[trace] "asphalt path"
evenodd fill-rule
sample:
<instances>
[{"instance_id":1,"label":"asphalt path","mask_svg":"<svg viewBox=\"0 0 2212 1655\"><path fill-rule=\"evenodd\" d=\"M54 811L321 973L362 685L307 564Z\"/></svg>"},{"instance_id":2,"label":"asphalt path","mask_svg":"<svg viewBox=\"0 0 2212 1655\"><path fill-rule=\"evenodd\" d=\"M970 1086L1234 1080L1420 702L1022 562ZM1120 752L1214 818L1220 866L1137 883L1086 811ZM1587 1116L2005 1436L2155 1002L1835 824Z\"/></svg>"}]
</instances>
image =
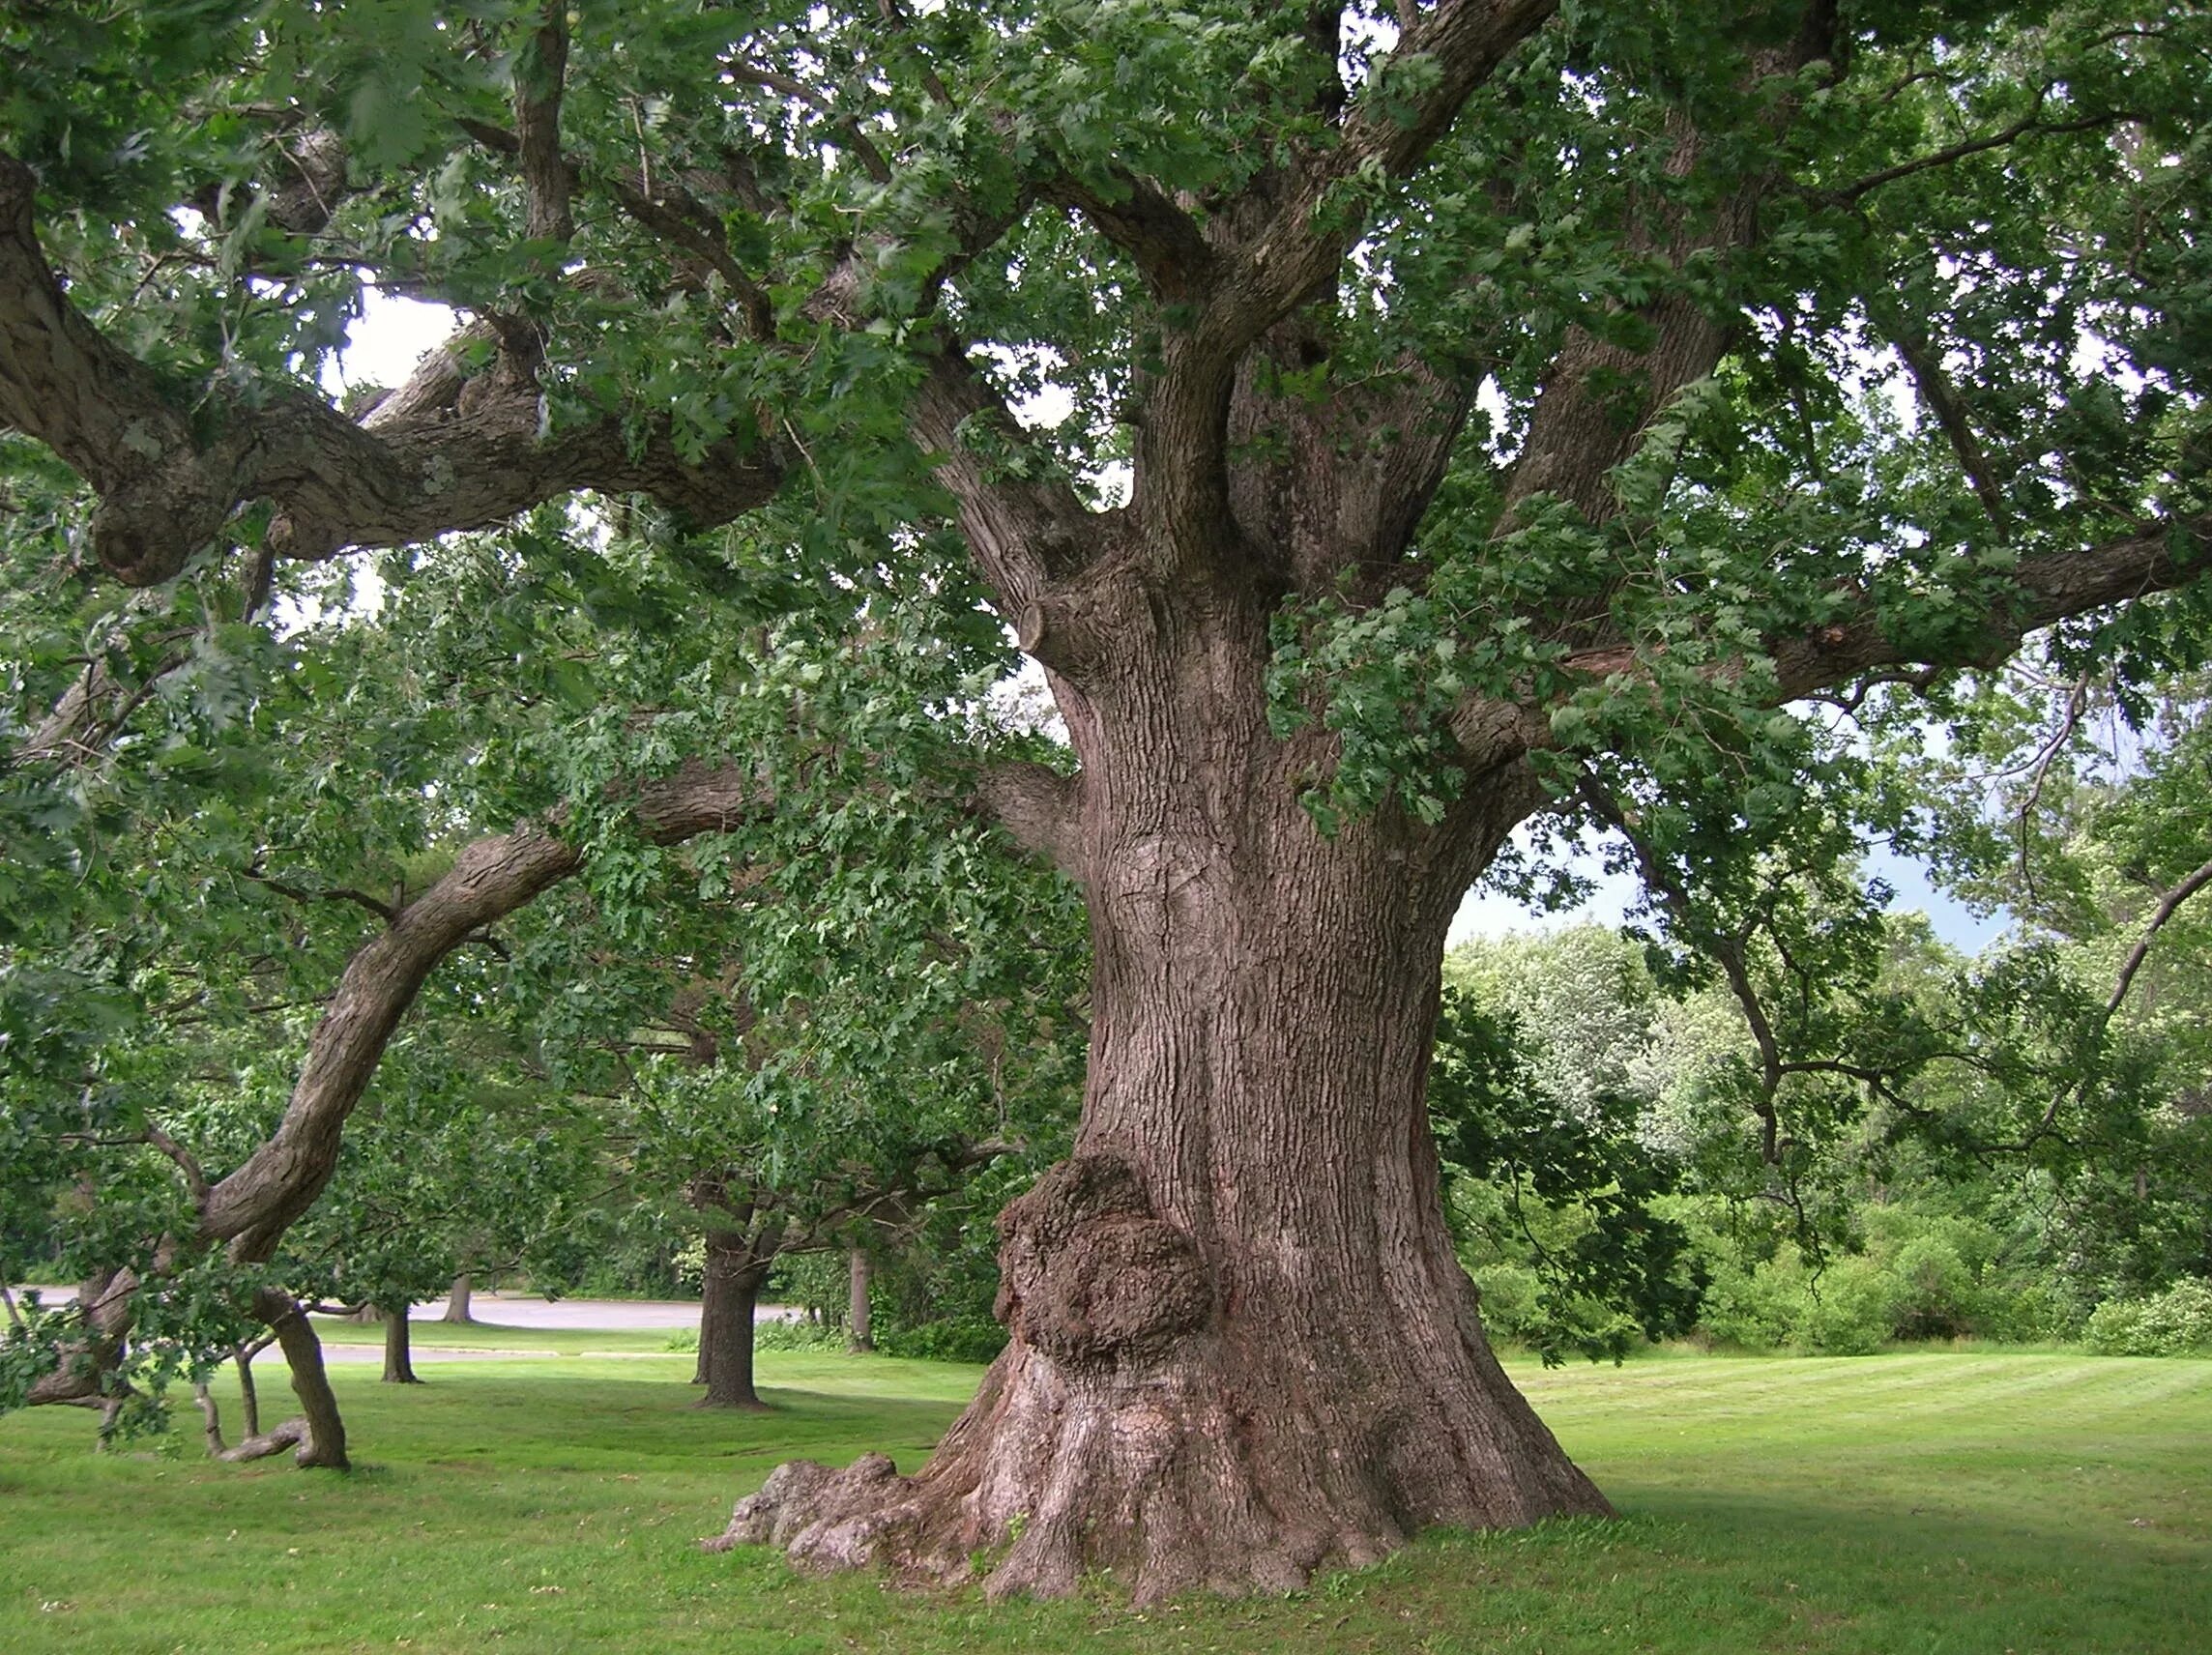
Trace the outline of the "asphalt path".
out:
<instances>
[{"instance_id":1,"label":"asphalt path","mask_svg":"<svg viewBox=\"0 0 2212 1655\"><path fill-rule=\"evenodd\" d=\"M505 1326L561 1330L633 1331L698 1327L701 1310L698 1302L563 1298L549 1301L538 1295L500 1294L480 1292L472 1295L471 1308L475 1320ZM447 1301L441 1297L415 1305L412 1315L417 1321L435 1321L443 1317ZM756 1320L780 1320L781 1311L763 1305Z\"/></svg>"},{"instance_id":2,"label":"asphalt path","mask_svg":"<svg viewBox=\"0 0 2212 1655\"><path fill-rule=\"evenodd\" d=\"M480 1292L471 1296L474 1321L498 1326L558 1331L638 1331L697 1329L702 1307L696 1302L564 1298L550 1301L536 1295L508 1295ZM410 1350L415 1365L447 1361L509 1359L552 1352L438 1348L418 1343ZM382 1362L381 1345L350 1345L325 1341L324 1360L335 1363ZM465 1336L468 1326L442 1323L447 1301L441 1297L415 1305L410 1315L417 1324L439 1323L440 1332ZM630 1358L654 1352L590 1352L598 1356ZM782 1313L763 1305L756 1319L771 1320Z\"/></svg>"},{"instance_id":3,"label":"asphalt path","mask_svg":"<svg viewBox=\"0 0 2212 1655\"><path fill-rule=\"evenodd\" d=\"M697 1302L566 1298L550 1301L540 1296L480 1292L471 1296L474 1320L502 1326L560 1330L633 1331L698 1327L702 1308ZM26 1292L36 1292L48 1306L74 1299L75 1286L49 1285L10 1289L20 1303ZM440 1297L415 1304L410 1315L417 1322L442 1319L448 1301ZM763 1305L756 1311L756 1321L789 1320L793 1313L781 1307Z\"/></svg>"},{"instance_id":4,"label":"asphalt path","mask_svg":"<svg viewBox=\"0 0 2212 1655\"><path fill-rule=\"evenodd\" d=\"M558 1331L638 1331L697 1329L701 1308L698 1302L566 1298L550 1301L540 1296L478 1292L471 1300L475 1321L498 1326ZM416 1363L506 1359L537 1353L525 1350L443 1349L417 1344L410 1353ZM324 1343L327 1363L382 1362L381 1345ZM411 1315L416 1323L441 1322L447 1300L439 1297L414 1305ZM74 1297L73 1286L45 1286L35 1289L45 1303L55 1304ZM763 1305L756 1310L756 1321L789 1320L797 1313L783 1307ZM655 1352L593 1352L612 1358L630 1358ZM26 1289L12 1289L19 1302Z\"/></svg>"}]
</instances>

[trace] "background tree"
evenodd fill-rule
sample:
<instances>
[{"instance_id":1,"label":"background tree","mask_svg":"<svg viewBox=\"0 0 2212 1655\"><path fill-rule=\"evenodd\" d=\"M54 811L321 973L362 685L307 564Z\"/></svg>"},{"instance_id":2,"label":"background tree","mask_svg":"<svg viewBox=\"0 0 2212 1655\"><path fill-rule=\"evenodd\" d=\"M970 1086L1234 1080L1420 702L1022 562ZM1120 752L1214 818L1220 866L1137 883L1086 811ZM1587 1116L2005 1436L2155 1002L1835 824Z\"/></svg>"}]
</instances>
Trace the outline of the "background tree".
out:
<instances>
[{"instance_id":1,"label":"background tree","mask_svg":"<svg viewBox=\"0 0 2212 1655\"><path fill-rule=\"evenodd\" d=\"M992 1588L1068 1591L1089 1568L1126 1569L1138 1594L1301 1583L1324 1561L1372 1558L1426 1523L1507 1524L1605 1507L1496 1368L1453 1256L1423 1114L1441 951L1459 897L1532 813L1635 822L1651 859L1731 883L1789 827L1800 779L1848 748L1787 705L1999 660L2040 626L2190 583L2200 566L2205 19L2155 5L1644 7L1458 0L1414 7L679 8L453 14L415 0L387 8L276 7L240 22L160 5L16 21L0 189L0 420L47 446L96 491L82 543L116 577L147 588L180 578L213 543L289 563L488 525L582 487L639 496L700 526L806 499L814 519L791 537L806 578L973 586L1046 671L1080 770L986 769L975 796L1083 886L1092 924L1091 1061L1074 1156L1004 1217L1007 1352L922 1476L791 1468L742 1512L734 1531L824 1565L875 1556L938 1576L1003 1543ZM471 327L390 397L349 419L308 381L367 276L467 308ZM1764 1153L1781 1163L1776 1044L1760 1040ZM1031 432L1011 406L1050 380L1072 417ZM2196 593L2156 609L2169 653L2199 636ZM2100 654L2144 642L2126 624L2065 641Z\"/></svg>"}]
</instances>

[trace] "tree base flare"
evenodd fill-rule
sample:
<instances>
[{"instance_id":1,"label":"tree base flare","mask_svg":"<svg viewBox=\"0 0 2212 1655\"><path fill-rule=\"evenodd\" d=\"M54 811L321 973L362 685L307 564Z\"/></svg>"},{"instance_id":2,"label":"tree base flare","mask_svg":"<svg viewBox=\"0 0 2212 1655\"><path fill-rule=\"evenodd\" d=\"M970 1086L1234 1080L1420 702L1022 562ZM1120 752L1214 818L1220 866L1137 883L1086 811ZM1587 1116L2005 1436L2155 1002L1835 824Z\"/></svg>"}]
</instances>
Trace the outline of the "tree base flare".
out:
<instances>
[{"instance_id":1,"label":"tree base flare","mask_svg":"<svg viewBox=\"0 0 2212 1655\"><path fill-rule=\"evenodd\" d=\"M1499 1371L1473 1317L1473 1292L1453 1262L1422 1275L1426 1292L1366 1293L1343 1321L1276 1316L1250 1302L1234 1320L1212 1309L1191 1279L1195 1251L1173 1224L1150 1216L1130 1180L1080 1159L1057 1170L1005 1214L1002 1315L1016 1337L927 1466L910 1478L878 1453L838 1471L807 1461L785 1464L735 1509L728 1530L706 1546L775 1545L809 1572L881 1565L906 1583L950 1583L981 1574L989 1595L1065 1595L1092 1573L1113 1574L1141 1605L1195 1591L1239 1594L1298 1589L1322 1568L1374 1564L1426 1526L1512 1527L1562 1515L1610 1515L1611 1509Z\"/></svg>"},{"instance_id":2,"label":"tree base flare","mask_svg":"<svg viewBox=\"0 0 2212 1655\"><path fill-rule=\"evenodd\" d=\"M990 1597L1064 1595L1098 1571L1119 1577L1140 1606L1198 1590L1233 1595L1299 1589L1321 1569L1376 1564L1425 1526L1516 1527L1559 1515L1611 1515L1610 1505L1557 1449L1523 1462L1519 1475L1477 1479L1454 1445L1403 1435L1411 1420L1376 1413L1351 1437L1310 1431L1223 1395L1142 1385L1111 1401L1088 1385L1071 1385L1049 1357L1011 1350L924 1470L903 1477L885 1454L869 1453L840 1470L803 1460L779 1466L758 1492L738 1502L726 1532L701 1544L713 1553L742 1545L775 1545L800 1569L816 1574L881 1564L901 1583L943 1586L980 1577Z\"/></svg>"}]
</instances>

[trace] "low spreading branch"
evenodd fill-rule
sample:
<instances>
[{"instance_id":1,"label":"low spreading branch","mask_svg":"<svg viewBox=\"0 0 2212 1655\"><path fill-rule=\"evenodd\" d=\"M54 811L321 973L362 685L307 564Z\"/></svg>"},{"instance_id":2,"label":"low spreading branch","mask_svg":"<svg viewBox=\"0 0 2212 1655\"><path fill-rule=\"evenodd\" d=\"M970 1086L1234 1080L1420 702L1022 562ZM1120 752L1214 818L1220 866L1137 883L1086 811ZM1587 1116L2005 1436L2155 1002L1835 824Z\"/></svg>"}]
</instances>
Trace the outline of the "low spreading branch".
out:
<instances>
[{"instance_id":1,"label":"low spreading branch","mask_svg":"<svg viewBox=\"0 0 2212 1655\"><path fill-rule=\"evenodd\" d=\"M472 378L453 352L433 353L405 388L357 423L305 390L244 398L218 380L206 387L199 432L189 425L151 369L111 342L69 299L40 247L33 222L37 177L16 159L0 154L0 421L44 442L101 494L89 538L100 563L128 585L166 582L247 503L267 498L279 508L268 544L285 558L323 558L348 547L402 545L449 532L493 527L544 501L585 488L644 493L703 525L723 522L768 500L782 477L772 446L722 444L694 465L679 456L664 421L638 424L612 414L546 434L534 365L512 362Z\"/></svg>"}]
</instances>

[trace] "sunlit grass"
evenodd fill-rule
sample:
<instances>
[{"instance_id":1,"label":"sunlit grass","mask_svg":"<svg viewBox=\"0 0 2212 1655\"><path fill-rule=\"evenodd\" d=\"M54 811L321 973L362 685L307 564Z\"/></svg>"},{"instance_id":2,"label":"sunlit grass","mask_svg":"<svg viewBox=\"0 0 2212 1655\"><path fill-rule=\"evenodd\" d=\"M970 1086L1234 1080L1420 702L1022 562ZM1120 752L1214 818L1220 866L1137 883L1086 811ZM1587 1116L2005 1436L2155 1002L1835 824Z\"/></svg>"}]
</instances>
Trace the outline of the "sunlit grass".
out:
<instances>
[{"instance_id":1,"label":"sunlit grass","mask_svg":"<svg viewBox=\"0 0 2212 1655\"><path fill-rule=\"evenodd\" d=\"M349 1477L207 1465L182 1419L173 1457L93 1457L87 1416L62 1409L0 1419L0 1646L13 1651L466 1650L777 1651L1159 1650L1522 1652L1656 1650L2193 1652L2212 1650L2212 1363L1965 1352L1828 1360L1669 1360L1614 1369L1517 1370L1539 1408L1626 1514L1621 1523L1558 1524L1525 1533L1431 1536L1375 1572L1324 1580L1296 1597L1129 1613L1106 1584L1077 1603L986 1607L977 1597L895 1594L867 1578L805 1581L766 1552L703 1556L689 1541L721 1528L731 1500L794 1453L836 1460L880 1447L911 1469L956 1409L978 1371L935 1364L768 1352L759 1365L775 1413L742 1416L693 1410L687 1355L439 1364L422 1388L381 1387L371 1366L336 1369L362 1468ZM281 1364L266 1360L263 1389L272 1419L284 1400Z\"/></svg>"},{"instance_id":2,"label":"sunlit grass","mask_svg":"<svg viewBox=\"0 0 2212 1655\"><path fill-rule=\"evenodd\" d=\"M513 1326L491 1321L453 1323L418 1317L411 1321L410 1344L416 1353L453 1350L477 1351L491 1350L539 1351L555 1354L666 1352L674 1327L619 1330ZM381 1322L359 1322L317 1317L314 1323L326 1345L383 1346L385 1331Z\"/></svg>"}]
</instances>

